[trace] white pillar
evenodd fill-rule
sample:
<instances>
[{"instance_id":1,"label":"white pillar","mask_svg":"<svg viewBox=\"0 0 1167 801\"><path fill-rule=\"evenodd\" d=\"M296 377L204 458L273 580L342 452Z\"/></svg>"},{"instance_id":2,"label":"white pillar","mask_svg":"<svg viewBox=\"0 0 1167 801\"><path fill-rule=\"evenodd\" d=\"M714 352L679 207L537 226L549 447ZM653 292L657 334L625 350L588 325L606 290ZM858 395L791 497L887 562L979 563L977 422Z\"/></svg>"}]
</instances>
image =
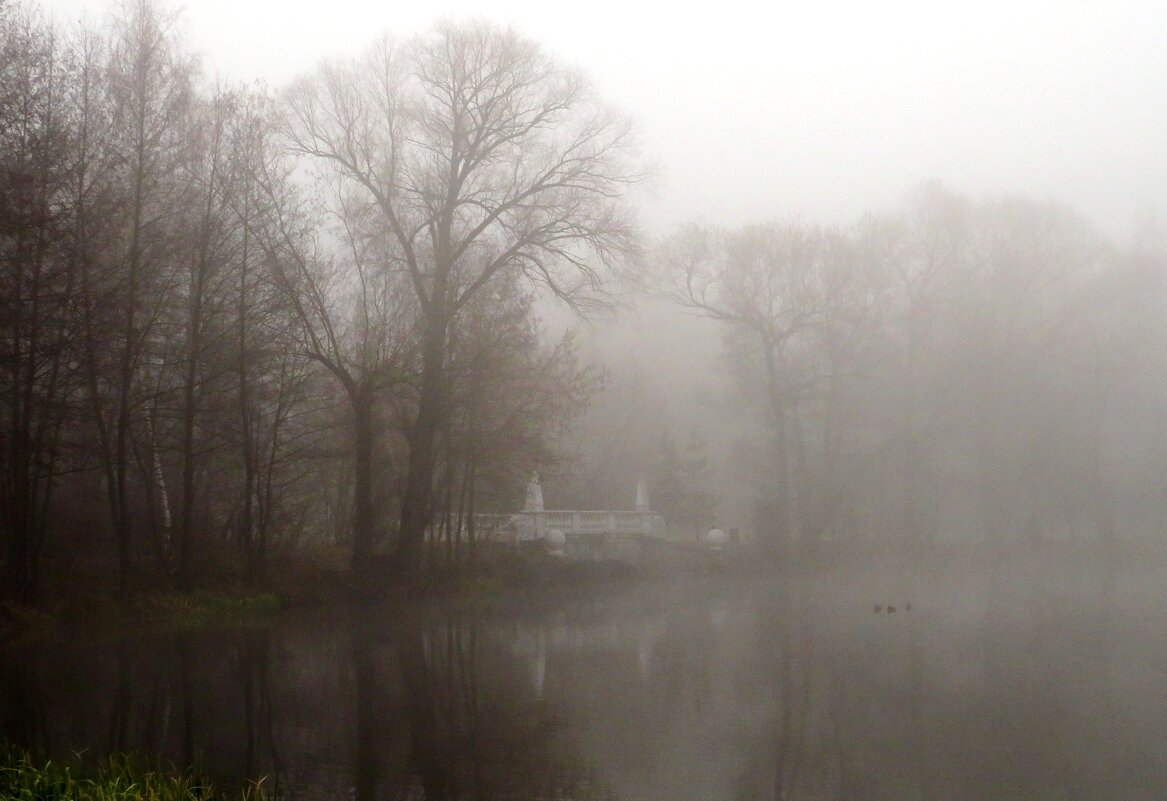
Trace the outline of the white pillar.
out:
<instances>
[{"instance_id":1,"label":"white pillar","mask_svg":"<svg viewBox=\"0 0 1167 801\"><path fill-rule=\"evenodd\" d=\"M646 512L650 511L647 486L646 480L642 477L638 478L636 497L636 505L635 507L637 512Z\"/></svg>"},{"instance_id":2,"label":"white pillar","mask_svg":"<svg viewBox=\"0 0 1167 801\"><path fill-rule=\"evenodd\" d=\"M541 486L537 472L533 472L530 480L527 486L524 511L535 511L542 512L544 508L543 496Z\"/></svg>"}]
</instances>

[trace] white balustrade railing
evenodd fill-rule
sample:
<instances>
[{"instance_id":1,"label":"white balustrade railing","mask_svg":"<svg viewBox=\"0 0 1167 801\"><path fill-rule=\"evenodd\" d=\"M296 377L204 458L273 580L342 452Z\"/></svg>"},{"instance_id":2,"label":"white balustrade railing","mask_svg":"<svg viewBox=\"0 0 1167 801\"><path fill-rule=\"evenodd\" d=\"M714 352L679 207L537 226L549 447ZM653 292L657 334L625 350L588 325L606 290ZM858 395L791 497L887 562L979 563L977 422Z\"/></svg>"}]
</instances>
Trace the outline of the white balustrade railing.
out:
<instances>
[{"instance_id":1,"label":"white balustrade railing","mask_svg":"<svg viewBox=\"0 0 1167 801\"><path fill-rule=\"evenodd\" d=\"M554 511L552 512L545 512L541 513L548 528L563 529L572 527L573 523L573 512L567 511Z\"/></svg>"},{"instance_id":2,"label":"white balustrade railing","mask_svg":"<svg viewBox=\"0 0 1167 801\"><path fill-rule=\"evenodd\" d=\"M656 513L632 511L525 511L514 515L517 525L535 529L540 535L552 530L561 530L565 535L582 534L663 534L665 526L663 518Z\"/></svg>"},{"instance_id":3,"label":"white balustrade railing","mask_svg":"<svg viewBox=\"0 0 1167 801\"><path fill-rule=\"evenodd\" d=\"M560 531L569 537L583 535L600 536L625 536L648 535L663 536L665 532L665 521L658 513L637 511L583 511L555 510L551 511L525 511L513 514L477 514L473 515L476 538L481 541L541 538L554 529ZM469 521L464 521L460 533L463 538L468 536Z\"/></svg>"}]
</instances>

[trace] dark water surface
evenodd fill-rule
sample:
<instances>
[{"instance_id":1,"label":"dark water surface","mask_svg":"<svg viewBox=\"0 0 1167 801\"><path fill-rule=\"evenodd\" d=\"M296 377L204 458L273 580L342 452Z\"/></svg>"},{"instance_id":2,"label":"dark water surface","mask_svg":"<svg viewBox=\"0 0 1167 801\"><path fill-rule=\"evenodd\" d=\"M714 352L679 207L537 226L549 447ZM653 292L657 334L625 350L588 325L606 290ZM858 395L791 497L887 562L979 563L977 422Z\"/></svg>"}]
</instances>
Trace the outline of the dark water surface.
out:
<instances>
[{"instance_id":1,"label":"dark water surface","mask_svg":"<svg viewBox=\"0 0 1167 801\"><path fill-rule=\"evenodd\" d=\"M425 608L409 615L374 609L359 613L291 614L267 628L186 633L139 632L6 646L0 653L0 718L6 738L50 752L142 750L203 768L225 785L261 776L284 797L312 799L839 799L1052 799L1113 801L1167 798L1167 590L1155 569L1108 571L1103 577L1079 568L960 571L939 578L852 576L770 582L721 578L641 586L569 601L475 612ZM875 604L897 604L895 615L874 611Z\"/></svg>"}]
</instances>

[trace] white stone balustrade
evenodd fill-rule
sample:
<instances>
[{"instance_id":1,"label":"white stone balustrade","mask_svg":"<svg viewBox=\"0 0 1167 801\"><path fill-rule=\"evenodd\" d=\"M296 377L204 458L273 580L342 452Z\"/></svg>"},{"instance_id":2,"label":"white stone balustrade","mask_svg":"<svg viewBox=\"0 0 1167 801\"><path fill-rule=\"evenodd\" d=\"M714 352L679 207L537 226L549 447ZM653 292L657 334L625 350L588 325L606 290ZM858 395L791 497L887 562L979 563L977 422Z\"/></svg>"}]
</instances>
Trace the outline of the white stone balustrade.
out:
<instances>
[{"instance_id":1,"label":"white stone balustrade","mask_svg":"<svg viewBox=\"0 0 1167 801\"><path fill-rule=\"evenodd\" d=\"M533 474L527 487L525 509L510 515L474 514L473 521L476 539L483 542L509 543L515 545L525 541L546 540L549 532L558 531L564 536L555 535L564 545L564 554L570 558L613 558L629 561L638 561L644 541L649 538L665 538L666 522L662 516L650 510L646 483L642 480L638 481L635 510L588 511L584 510L545 510L543 502L542 488L537 474ZM468 540L468 520L453 535Z\"/></svg>"},{"instance_id":2,"label":"white stone balustrade","mask_svg":"<svg viewBox=\"0 0 1167 801\"><path fill-rule=\"evenodd\" d=\"M584 534L639 534L661 536L665 533L665 521L661 515L648 511L583 511L558 510L554 511L524 511L514 515L515 523L538 537L553 529L560 530L569 537Z\"/></svg>"}]
</instances>

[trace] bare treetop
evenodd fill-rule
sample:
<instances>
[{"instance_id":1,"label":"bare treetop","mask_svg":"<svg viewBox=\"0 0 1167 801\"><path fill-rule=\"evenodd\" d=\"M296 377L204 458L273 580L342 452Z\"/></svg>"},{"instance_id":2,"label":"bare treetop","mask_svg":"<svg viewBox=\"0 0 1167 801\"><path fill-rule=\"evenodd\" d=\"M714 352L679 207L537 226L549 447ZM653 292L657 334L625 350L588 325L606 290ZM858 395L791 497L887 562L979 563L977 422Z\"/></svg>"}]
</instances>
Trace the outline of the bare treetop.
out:
<instances>
[{"instance_id":1,"label":"bare treetop","mask_svg":"<svg viewBox=\"0 0 1167 801\"><path fill-rule=\"evenodd\" d=\"M431 35L400 43L382 37L360 60L327 63L289 90L284 129L293 152L326 160L343 180L357 182L383 217L395 248L399 250L426 314L451 315L500 270L516 268L570 302L582 301L581 290L598 288L600 267L616 267L637 248L634 219L621 197L640 176L630 160L631 137L629 122L595 100L584 78L558 64L530 40L487 24L457 25L444 22Z\"/></svg>"}]
</instances>

